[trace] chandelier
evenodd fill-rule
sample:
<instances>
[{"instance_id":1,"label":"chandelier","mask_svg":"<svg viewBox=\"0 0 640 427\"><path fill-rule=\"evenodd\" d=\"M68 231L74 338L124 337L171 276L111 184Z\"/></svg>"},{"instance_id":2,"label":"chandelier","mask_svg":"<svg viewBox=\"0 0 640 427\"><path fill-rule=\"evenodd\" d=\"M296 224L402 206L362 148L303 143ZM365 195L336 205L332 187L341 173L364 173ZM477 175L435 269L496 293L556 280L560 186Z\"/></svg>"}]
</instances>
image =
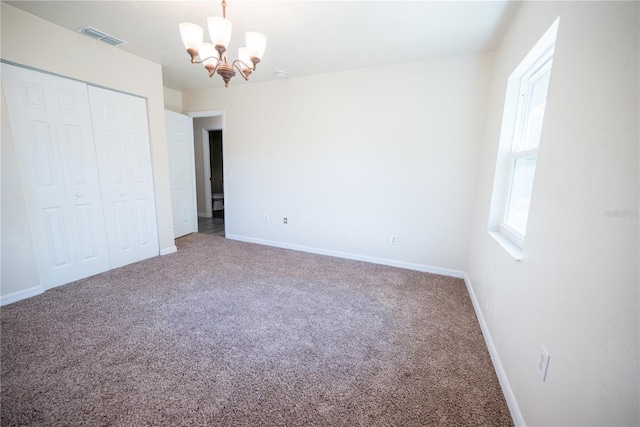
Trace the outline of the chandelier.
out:
<instances>
[{"instance_id":1,"label":"chandelier","mask_svg":"<svg viewBox=\"0 0 640 427\"><path fill-rule=\"evenodd\" d=\"M236 74L234 68L240 72L244 79L248 80L249 76L263 57L267 39L264 35L256 32L246 32L246 46L238 49L238 59L229 63L227 56L227 48L231 37L232 23L226 19L226 0L222 0L222 7L223 17L213 16L208 17L207 21L209 33L212 43L203 43L203 28L195 24L187 23L181 23L179 27L184 45L191 58L191 63L202 63L211 77L216 73L222 77L227 88L230 80Z\"/></svg>"}]
</instances>

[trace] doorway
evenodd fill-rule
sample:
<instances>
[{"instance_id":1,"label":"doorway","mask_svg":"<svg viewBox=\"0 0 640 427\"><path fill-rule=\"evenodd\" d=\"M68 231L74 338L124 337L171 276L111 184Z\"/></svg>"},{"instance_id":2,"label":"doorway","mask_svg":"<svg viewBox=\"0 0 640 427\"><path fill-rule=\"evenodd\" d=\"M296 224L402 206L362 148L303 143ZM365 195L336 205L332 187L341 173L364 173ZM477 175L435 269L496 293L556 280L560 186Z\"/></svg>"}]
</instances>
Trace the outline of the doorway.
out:
<instances>
[{"instance_id":1,"label":"doorway","mask_svg":"<svg viewBox=\"0 0 640 427\"><path fill-rule=\"evenodd\" d=\"M185 114L193 117L193 125L196 177L198 228L198 233L212 234L220 236L226 236L226 218L228 221L228 203L229 197L226 179L231 172L224 169L225 160L224 111L209 111L187 112Z\"/></svg>"},{"instance_id":2,"label":"doorway","mask_svg":"<svg viewBox=\"0 0 640 427\"><path fill-rule=\"evenodd\" d=\"M209 160L209 177L211 192L210 201L212 214L211 218L199 218L198 232L206 234L210 234L225 237L225 232L224 217L225 213L224 206L224 166L222 142L222 130L208 130Z\"/></svg>"},{"instance_id":3,"label":"doorway","mask_svg":"<svg viewBox=\"0 0 640 427\"><path fill-rule=\"evenodd\" d=\"M210 173L212 202L212 216L215 218L220 218L224 219L224 168L222 144L222 130L211 130L209 133L209 149Z\"/></svg>"}]
</instances>

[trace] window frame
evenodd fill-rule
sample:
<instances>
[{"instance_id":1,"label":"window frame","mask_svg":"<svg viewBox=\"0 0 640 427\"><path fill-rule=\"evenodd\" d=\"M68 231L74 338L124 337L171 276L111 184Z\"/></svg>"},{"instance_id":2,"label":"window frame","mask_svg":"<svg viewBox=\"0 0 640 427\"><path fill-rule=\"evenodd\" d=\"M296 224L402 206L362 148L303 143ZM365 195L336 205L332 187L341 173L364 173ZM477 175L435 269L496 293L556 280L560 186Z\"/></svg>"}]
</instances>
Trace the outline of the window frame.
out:
<instances>
[{"instance_id":1,"label":"window frame","mask_svg":"<svg viewBox=\"0 0 640 427\"><path fill-rule=\"evenodd\" d=\"M524 112L525 103L530 101L526 94L532 92L531 88L538 77L542 76L548 66L552 70L560 18L558 17L514 70L508 78L503 111L491 201L489 212L489 221L487 231L516 261L521 261L526 233L526 222L523 234L509 226L506 220L510 201L516 161L527 158L535 158L535 163L532 181L532 193L535 185L535 170L538 166L538 156L539 144L542 139L543 127L536 147L517 151L516 140L521 141L526 123ZM545 111L541 117L544 124L548 105L545 100ZM527 220L531 209L531 202L527 209ZM547 89L547 100L549 95L550 85ZM530 196L529 203L534 199ZM524 87L524 82L530 85ZM552 73L549 77L550 84Z\"/></svg>"},{"instance_id":2,"label":"window frame","mask_svg":"<svg viewBox=\"0 0 640 427\"><path fill-rule=\"evenodd\" d=\"M498 227L498 231L520 248L523 247L526 230L526 225L522 233L508 223L507 219L511 205L512 194L517 160L535 159L534 174L534 181L540 140L538 140L534 148L519 150L518 146L523 145L528 115L531 110L529 104L531 98L533 83L552 68L555 43L552 43L520 77L518 99L508 160L508 176L504 193L504 199ZM546 96L545 98L545 111L546 109ZM544 111L542 120L544 124Z\"/></svg>"}]
</instances>

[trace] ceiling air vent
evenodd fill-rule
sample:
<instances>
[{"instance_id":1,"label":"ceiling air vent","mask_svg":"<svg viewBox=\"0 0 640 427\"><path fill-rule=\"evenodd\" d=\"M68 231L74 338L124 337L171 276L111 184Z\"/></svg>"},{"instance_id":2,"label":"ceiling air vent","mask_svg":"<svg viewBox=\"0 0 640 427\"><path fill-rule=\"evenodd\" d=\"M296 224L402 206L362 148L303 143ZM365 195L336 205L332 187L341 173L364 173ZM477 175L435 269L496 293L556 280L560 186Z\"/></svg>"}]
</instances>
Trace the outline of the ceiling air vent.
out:
<instances>
[{"instance_id":1,"label":"ceiling air vent","mask_svg":"<svg viewBox=\"0 0 640 427\"><path fill-rule=\"evenodd\" d=\"M127 42L112 36L97 29L90 26L86 26L77 29L77 31L88 36L93 38L104 42L114 46L118 46L122 45L127 44Z\"/></svg>"}]
</instances>

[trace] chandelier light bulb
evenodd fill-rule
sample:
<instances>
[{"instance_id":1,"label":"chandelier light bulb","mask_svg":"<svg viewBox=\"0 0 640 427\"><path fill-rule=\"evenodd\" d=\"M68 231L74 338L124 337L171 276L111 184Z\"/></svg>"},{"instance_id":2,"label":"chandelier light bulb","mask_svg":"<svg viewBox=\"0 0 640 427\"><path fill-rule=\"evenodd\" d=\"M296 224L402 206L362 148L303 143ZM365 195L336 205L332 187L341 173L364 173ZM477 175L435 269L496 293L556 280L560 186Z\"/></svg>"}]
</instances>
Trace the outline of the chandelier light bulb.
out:
<instances>
[{"instance_id":1,"label":"chandelier light bulb","mask_svg":"<svg viewBox=\"0 0 640 427\"><path fill-rule=\"evenodd\" d=\"M266 46L267 39L263 34L256 32L248 32L245 34L247 47L251 58L257 58L259 62L264 54Z\"/></svg>"},{"instance_id":2,"label":"chandelier light bulb","mask_svg":"<svg viewBox=\"0 0 640 427\"><path fill-rule=\"evenodd\" d=\"M198 50L202 44L203 38L203 28L195 24L187 23L180 23L180 29L183 43L186 49L194 48L194 49Z\"/></svg>"},{"instance_id":3,"label":"chandelier light bulb","mask_svg":"<svg viewBox=\"0 0 640 427\"><path fill-rule=\"evenodd\" d=\"M243 47L238 49L238 58L241 70L246 76L252 72L252 64L248 49L247 47Z\"/></svg>"},{"instance_id":4,"label":"chandelier light bulb","mask_svg":"<svg viewBox=\"0 0 640 427\"><path fill-rule=\"evenodd\" d=\"M195 57L197 56L202 44L203 40L203 28L195 24L187 23L181 23L179 27L183 43L192 58L192 62L195 62Z\"/></svg>"},{"instance_id":5,"label":"chandelier light bulb","mask_svg":"<svg viewBox=\"0 0 640 427\"><path fill-rule=\"evenodd\" d=\"M219 49L219 46L222 46L226 50L229 44L231 36L232 26L232 22L222 17L212 16L207 19L209 32L210 37L213 45Z\"/></svg>"},{"instance_id":6,"label":"chandelier light bulb","mask_svg":"<svg viewBox=\"0 0 640 427\"><path fill-rule=\"evenodd\" d=\"M201 48L199 52L200 59L204 66L209 72L210 76L212 76L219 61L219 56L218 52L212 43L203 43Z\"/></svg>"}]
</instances>

